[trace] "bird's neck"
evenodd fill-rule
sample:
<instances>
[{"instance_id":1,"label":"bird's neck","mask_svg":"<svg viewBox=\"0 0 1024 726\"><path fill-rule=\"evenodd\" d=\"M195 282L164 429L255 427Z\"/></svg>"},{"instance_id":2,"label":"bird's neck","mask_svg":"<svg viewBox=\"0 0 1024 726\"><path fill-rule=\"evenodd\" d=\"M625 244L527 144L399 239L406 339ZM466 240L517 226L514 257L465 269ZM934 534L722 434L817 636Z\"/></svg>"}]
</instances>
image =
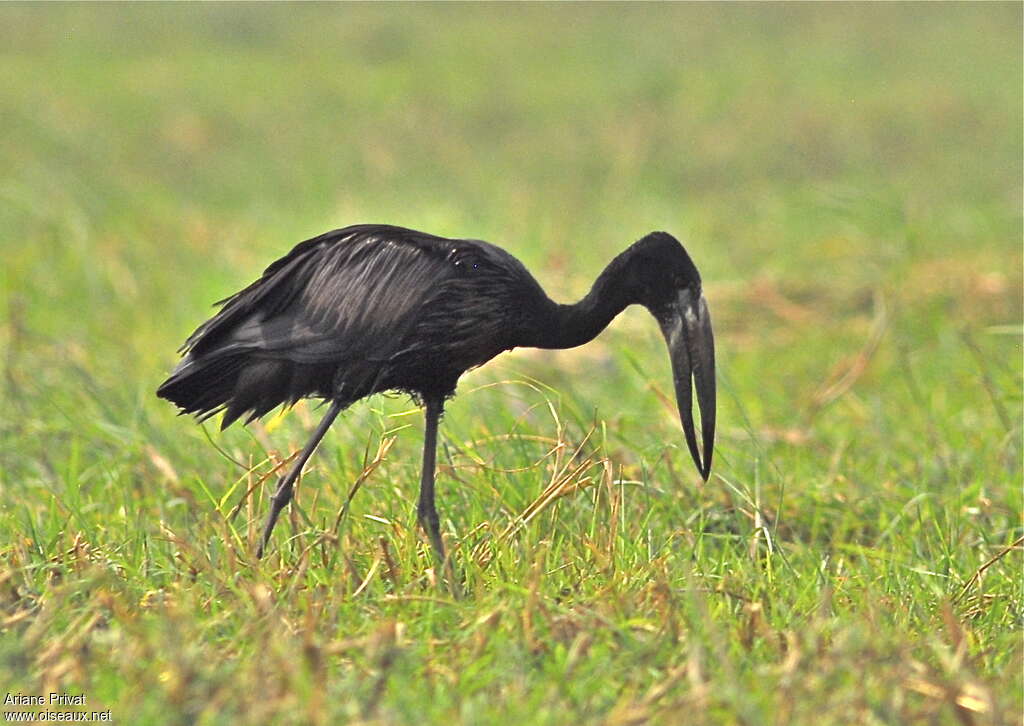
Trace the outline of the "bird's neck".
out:
<instances>
[{"instance_id":1,"label":"bird's neck","mask_svg":"<svg viewBox=\"0 0 1024 726\"><path fill-rule=\"evenodd\" d=\"M538 340L530 343L533 347L557 349L572 348L588 342L598 335L626 307L633 302L621 282L622 265L618 258L604 270L585 297L573 304L553 304L546 323L539 332Z\"/></svg>"}]
</instances>

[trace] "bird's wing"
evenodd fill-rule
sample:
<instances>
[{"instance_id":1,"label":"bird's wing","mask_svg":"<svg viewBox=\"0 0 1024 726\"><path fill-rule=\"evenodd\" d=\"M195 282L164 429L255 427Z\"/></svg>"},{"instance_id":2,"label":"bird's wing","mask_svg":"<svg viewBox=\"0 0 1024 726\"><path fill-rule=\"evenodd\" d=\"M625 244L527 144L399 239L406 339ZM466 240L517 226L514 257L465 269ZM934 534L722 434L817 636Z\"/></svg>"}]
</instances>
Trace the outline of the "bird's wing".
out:
<instances>
[{"instance_id":1,"label":"bird's wing","mask_svg":"<svg viewBox=\"0 0 1024 726\"><path fill-rule=\"evenodd\" d=\"M175 402L182 410L207 416L225 408L224 427L248 411L254 419L277 405L311 395L347 402L390 387L416 394L450 394L460 374L519 344L521 321L535 307L550 303L522 265L501 249L477 240L450 240L396 227L364 225L339 230L305 241L267 268L261 278L223 302L219 312L196 330L183 346L184 358L158 390L159 395Z\"/></svg>"},{"instance_id":2,"label":"bird's wing","mask_svg":"<svg viewBox=\"0 0 1024 726\"><path fill-rule=\"evenodd\" d=\"M216 351L249 351L299 363L313 363L385 360L402 348L405 335L414 328L425 305L441 292L445 281L455 273L447 258L452 252L451 241L403 229L376 225L364 225L334 231L302 243L270 266L258 281L223 302L222 310L191 336L183 348L194 357Z\"/></svg>"}]
</instances>

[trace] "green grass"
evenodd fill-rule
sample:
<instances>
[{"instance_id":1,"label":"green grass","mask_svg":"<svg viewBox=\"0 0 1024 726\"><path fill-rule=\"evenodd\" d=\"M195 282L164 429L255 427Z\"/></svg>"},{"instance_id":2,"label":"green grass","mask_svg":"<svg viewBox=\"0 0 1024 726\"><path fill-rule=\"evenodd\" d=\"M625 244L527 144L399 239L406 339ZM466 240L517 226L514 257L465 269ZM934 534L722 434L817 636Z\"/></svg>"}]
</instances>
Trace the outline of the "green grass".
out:
<instances>
[{"instance_id":1,"label":"green grass","mask_svg":"<svg viewBox=\"0 0 1024 726\"><path fill-rule=\"evenodd\" d=\"M0 693L81 693L118 723L813 724L1012 724L1022 713L1022 182L1021 5L388 5L5 6L0 9L0 361ZM326 437L263 563L251 556L276 466L300 446L319 414L303 404L280 422L220 432L179 417L153 394L185 337L224 298L302 238L357 221L380 221L498 242L520 257L557 300L580 296L610 257L653 228L682 237L703 271L719 344L720 430L713 478L698 482L671 407L669 366L653 320L631 309L591 345L569 352L516 351L465 377L442 425L438 506L466 593L457 601L438 580L414 515L423 417L404 397L378 397L352 407Z\"/></svg>"}]
</instances>

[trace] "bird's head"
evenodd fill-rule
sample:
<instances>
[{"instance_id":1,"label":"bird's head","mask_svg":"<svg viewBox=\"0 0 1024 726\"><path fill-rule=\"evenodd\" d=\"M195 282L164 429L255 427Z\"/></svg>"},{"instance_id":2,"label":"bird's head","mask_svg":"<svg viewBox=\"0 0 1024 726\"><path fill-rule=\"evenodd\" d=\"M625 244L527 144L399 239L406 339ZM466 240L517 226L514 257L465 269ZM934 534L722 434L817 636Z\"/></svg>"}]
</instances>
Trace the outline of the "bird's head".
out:
<instances>
[{"instance_id":1,"label":"bird's head","mask_svg":"<svg viewBox=\"0 0 1024 726\"><path fill-rule=\"evenodd\" d=\"M689 451L703 478L707 480L711 467L715 431L716 395L714 342L708 306L703 295L701 278L691 258L678 240L665 232L653 232L634 244L623 256L626 261L626 283L635 301L648 309L657 321L669 349L678 408ZM701 421L701 447L698 448L693 412L693 391L695 387Z\"/></svg>"}]
</instances>

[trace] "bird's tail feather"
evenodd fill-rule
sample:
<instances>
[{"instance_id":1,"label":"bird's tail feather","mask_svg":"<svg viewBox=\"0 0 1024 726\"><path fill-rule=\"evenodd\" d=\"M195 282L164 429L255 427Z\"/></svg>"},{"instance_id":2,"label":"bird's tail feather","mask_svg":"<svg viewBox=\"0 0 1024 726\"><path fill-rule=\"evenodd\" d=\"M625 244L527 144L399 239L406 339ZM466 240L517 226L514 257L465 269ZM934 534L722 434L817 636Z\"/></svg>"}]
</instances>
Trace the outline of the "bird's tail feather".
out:
<instances>
[{"instance_id":1,"label":"bird's tail feather","mask_svg":"<svg viewBox=\"0 0 1024 726\"><path fill-rule=\"evenodd\" d=\"M157 390L157 395L176 404L182 413L195 414L200 420L204 420L223 410L222 429L249 412L247 423L265 414L280 404L292 404L300 398L310 395L325 395L330 389L332 370L326 367L276 359L257 358L246 352L235 351L197 357L187 355L171 375Z\"/></svg>"},{"instance_id":2,"label":"bird's tail feather","mask_svg":"<svg viewBox=\"0 0 1024 726\"><path fill-rule=\"evenodd\" d=\"M157 395L174 403L185 414L195 414L202 422L220 412L226 411L219 427L226 428L249 410L253 412L250 421L263 415L287 398L287 394L281 396L279 382L288 375L286 362L253 359L243 351L195 358L187 355L166 381L157 390Z\"/></svg>"},{"instance_id":3,"label":"bird's tail feather","mask_svg":"<svg viewBox=\"0 0 1024 726\"><path fill-rule=\"evenodd\" d=\"M243 367L238 375L233 396L227 406L221 425L222 430L247 412L251 412L246 421L248 423L260 417L283 402L293 403L295 399L289 400L289 382L292 376L292 364L285 361L265 360L253 360Z\"/></svg>"}]
</instances>

